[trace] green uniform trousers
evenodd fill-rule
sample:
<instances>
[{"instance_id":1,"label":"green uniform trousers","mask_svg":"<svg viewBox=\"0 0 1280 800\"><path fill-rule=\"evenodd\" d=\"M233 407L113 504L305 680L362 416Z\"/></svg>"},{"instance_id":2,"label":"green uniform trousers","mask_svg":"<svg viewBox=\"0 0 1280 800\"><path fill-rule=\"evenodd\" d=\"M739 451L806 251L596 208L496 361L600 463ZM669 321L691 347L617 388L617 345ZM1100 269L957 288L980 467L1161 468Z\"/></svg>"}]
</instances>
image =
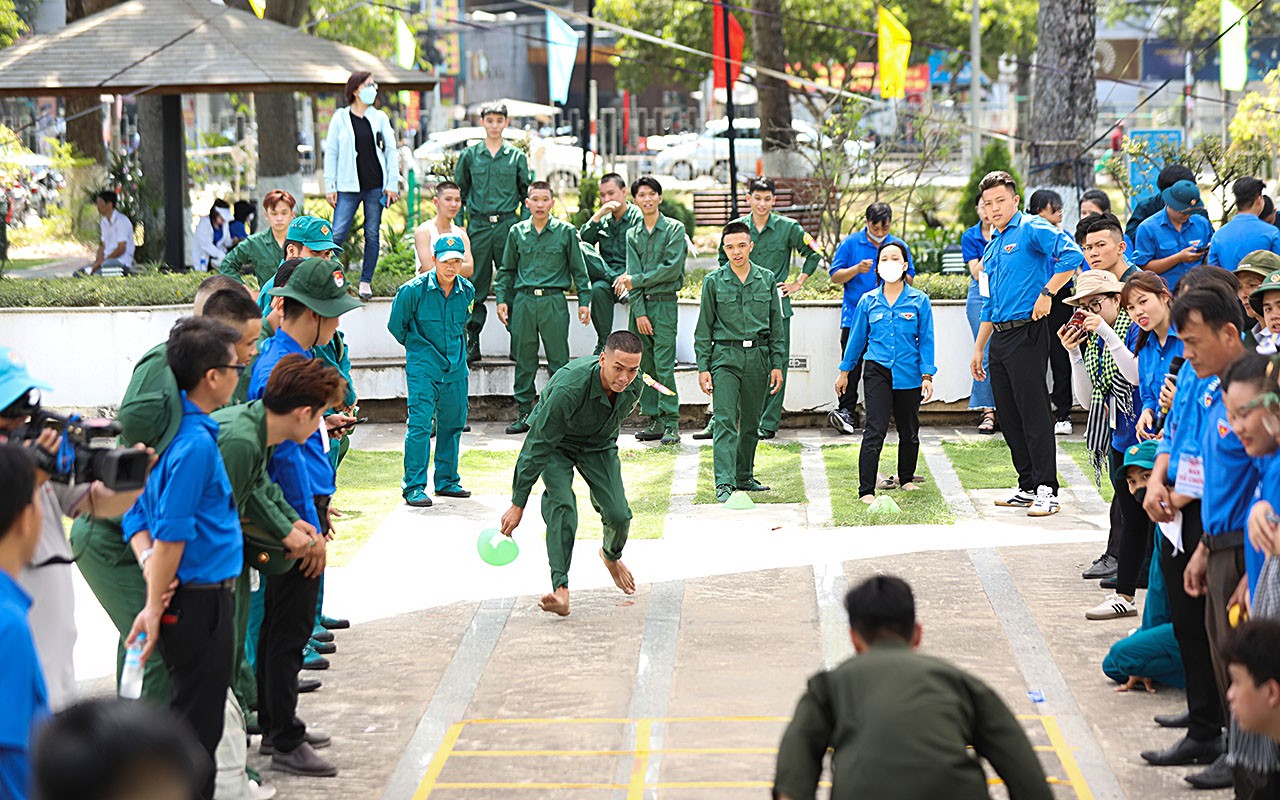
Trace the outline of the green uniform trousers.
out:
<instances>
[{"instance_id":1,"label":"green uniform trousers","mask_svg":"<svg viewBox=\"0 0 1280 800\"><path fill-rule=\"evenodd\" d=\"M615 294L610 281L593 281L591 288L591 301L592 323L597 335L597 344L593 354L598 355L603 352L607 337L613 332L614 310L619 301Z\"/></svg>"},{"instance_id":2,"label":"green uniform trousers","mask_svg":"<svg viewBox=\"0 0 1280 800\"><path fill-rule=\"evenodd\" d=\"M252 708L256 708L258 704L256 674L246 659L246 639L252 598L250 568L246 565L237 579L234 591L234 624L235 658L233 671L231 677L231 688L241 708L242 713L247 716Z\"/></svg>"},{"instance_id":3,"label":"green uniform trousers","mask_svg":"<svg viewBox=\"0 0 1280 800\"><path fill-rule=\"evenodd\" d=\"M474 260L474 271L471 281L475 288L475 301L467 327L467 347L469 353L478 352L480 334L486 322L487 312L485 302L492 290L495 266L502 263L508 233L512 225L518 221L515 214L508 214L496 223L490 223L487 217L472 218L466 228Z\"/></svg>"},{"instance_id":4,"label":"green uniform trousers","mask_svg":"<svg viewBox=\"0 0 1280 800\"><path fill-rule=\"evenodd\" d=\"M547 360L549 374L553 375L569 362L569 314L564 293L554 292L539 296L523 291L517 291L510 313L510 333L513 359L515 363L513 397L517 402L521 413L530 413L536 396L535 378L539 363L538 359L539 339L543 346Z\"/></svg>"},{"instance_id":5,"label":"green uniform trousers","mask_svg":"<svg viewBox=\"0 0 1280 800\"><path fill-rule=\"evenodd\" d=\"M431 450L432 422L435 418L436 448L435 455L434 486L437 491L461 488L458 467L461 435L467 420L468 406L468 382L465 378L444 383L436 381L425 375L408 375L408 420L406 429L402 491L406 496L414 488L426 488Z\"/></svg>"},{"instance_id":6,"label":"green uniform trousers","mask_svg":"<svg viewBox=\"0 0 1280 800\"><path fill-rule=\"evenodd\" d=\"M637 329L635 307L630 308L629 329L641 337L643 348L640 369L667 387L675 390L675 374L678 315L678 303L674 299L657 301L646 299L645 304L646 314L653 328L653 335L641 335ZM648 417L660 421L664 427L677 427L679 419L679 397L662 394L646 385L641 394L641 412Z\"/></svg>"},{"instance_id":7,"label":"green uniform trousers","mask_svg":"<svg viewBox=\"0 0 1280 800\"><path fill-rule=\"evenodd\" d=\"M776 433L780 426L787 378L790 347L790 336L791 318L784 316L782 329L783 333L784 349L789 357L783 361L781 369L783 378L782 388L775 394L770 395L766 394L763 411L759 423L759 430Z\"/></svg>"},{"instance_id":8,"label":"green uniform trousers","mask_svg":"<svg viewBox=\"0 0 1280 800\"><path fill-rule=\"evenodd\" d=\"M718 344L713 347L710 369L715 400L713 423L713 461L716 486L745 487L754 476L754 460L757 444L761 410L768 392L769 371L769 353L766 347L745 348Z\"/></svg>"},{"instance_id":9,"label":"green uniform trousers","mask_svg":"<svg viewBox=\"0 0 1280 800\"><path fill-rule=\"evenodd\" d=\"M591 504L600 515L603 525L603 550L606 558L615 561L619 559L628 537L632 513L626 500L616 443L604 449L568 452L558 448L550 458L541 476L545 488L541 508L546 531L546 543L554 590L568 585L568 577L576 535L578 516L576 498L573 491L573 472L575 468L587 483Z\"/></svg>"},{"instance_id":10,"label":"green uniform trousers","mask_svg":"<svg viewBox=\"0 0 1280 800\"><path fill-rule=\"evenodd\" d=\"M120 634L117 652L117 687L123 666L125 652L124 641L131 630L134 620L146 603L146 583L131 548L123 541L121 528L117 522L82 515L73 522L70 537L78 568ZM144 665L142 697L159 707L168 708L171 700L169 674L163 658L153 656Z\"/></svg>"}]
</instances>

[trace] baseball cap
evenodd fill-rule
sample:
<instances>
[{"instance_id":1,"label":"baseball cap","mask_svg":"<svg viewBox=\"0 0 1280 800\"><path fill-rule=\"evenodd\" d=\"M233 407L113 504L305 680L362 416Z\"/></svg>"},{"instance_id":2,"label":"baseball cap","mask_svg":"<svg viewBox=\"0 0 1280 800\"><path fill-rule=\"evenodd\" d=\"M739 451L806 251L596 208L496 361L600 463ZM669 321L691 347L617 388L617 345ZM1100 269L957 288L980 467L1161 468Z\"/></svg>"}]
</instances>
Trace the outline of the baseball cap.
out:
<instances>
[{"instance_id":1,"label":"baseball cap","mask_svg":"<svg viewBox=\"0 0 1280 800\"><path fill-rule=\"evenodd\" d=\"M442 261L446 261L465 258L465 245L460 237L453 235L449 235L438 238L433 246L433 252L436 259Z\"/></svg>"},{"instance_id":2,"label":"baseball cap","mask_svg":"<svg viewBox=\"0 0 1280 800\"><path fill-rule=\"evenodd\" d=\"M286 234L286 241L295 241L315 251L332 251L338 249L332 240L332 227L328 221L312 216L298 216L292 220Z\"/></svg>"},{"instance_id":3,"label":"baseball cap","mask_svg":"<svg viewBox=\"0 0 1280 800\"><path fill-rule=\"evenodd\" d=\"M271 296L295 299L324 318L336 318L349 311L362 307L362 303L347 292L347 285L341 264L335 261L319 258L310 258L301 262L294 271L285 286L271 288Z\"/></svg>"},{"instance_id":4,"label":"baseball cap","mask_svg":"<svg viewBox=\"0 0 1280 800\"><path fill-rule=\"evenodd\" d=\"M1256 250L1246 255L1236 267L1235 272L1252 272L1265 278L1280 268L1280 256L1268 250Z\"/></svg>"},{"instance_id":5,"label":"baseball cap","mask_svg":"<svg viewBox=\"0 0 1280 800\"><path fill-rule=\"evenodd\" d=\"M1075 280L1075 294L1063 301L1068 306L1079 306L1082 299L1090 296L1104 294L1119 294L1124 287L1112 272L1101 270L1085 270L1078 275Z\"/></svg>"},{"instance_id":6,"label":"baseball cap","mask_svg":"<svg viewBox=\"0 0 1280 800\"><path fill-rule=\"evenodd\" d=\"M1263 295L1270 292L1280 291L1280 270L1276 270L1268 274L1263 280L1259 287L1250 293L1249 300L1250 306L1257 315L1261 317L1263 313Z\"/></svg>"},{"instance_id":7,"label":"baseball cap","mask_svg":"<svg viewBox=\"0 0 1280 800\"><path fill-rule=\"evenodd\" d=\"M1153 469L1160 440L1152 439L1133 445L1126 449L1122 465L1116 472L1116 478L1123 478L1128 468L1134 466L1144 469Z\"/></svg>"},{"instance_id":8,"label":"baseball cap","mask_svg":"<svg viewBox=\"0 0 1280 800\"><path fill-rule=\"evenodd\" d=\"M15 350L5 347L0 347L0 410L7 408L15 402L22 398L32 389L51 390L50 386L35 380L27 371L25 359Z\"/></svg>"},{"instance_id":9,"label":"baseball cap","mask_svg":"<svg viewBox=\"0 0 1280 800\"><path fill-rule=\"evenodd\" d=\"M1162 198L1166 206L1177 212L1186 212L1203 207L1199 188L1192 180L1180 180L1162 192Z\"/></svg>"}]
</instances>

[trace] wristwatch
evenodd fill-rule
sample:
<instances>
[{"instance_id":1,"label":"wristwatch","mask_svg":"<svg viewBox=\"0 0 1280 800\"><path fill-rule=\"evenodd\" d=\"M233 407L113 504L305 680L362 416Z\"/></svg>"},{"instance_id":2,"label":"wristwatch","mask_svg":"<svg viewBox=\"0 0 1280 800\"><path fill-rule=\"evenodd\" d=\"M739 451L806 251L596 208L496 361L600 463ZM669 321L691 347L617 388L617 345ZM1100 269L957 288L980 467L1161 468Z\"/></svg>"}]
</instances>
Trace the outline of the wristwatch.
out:
<instances>
[{"instance_id":1,"label":"wristwatch","mask_svg":"<svg viewBox=\"0 0 1280 800\"><path fill-rule=\"evenodd\" d=\"M1049 297L1053 297L1055 293L1048 286L1041 288L1040 293L1041 295Z\"/></svg>"}]
</instances>

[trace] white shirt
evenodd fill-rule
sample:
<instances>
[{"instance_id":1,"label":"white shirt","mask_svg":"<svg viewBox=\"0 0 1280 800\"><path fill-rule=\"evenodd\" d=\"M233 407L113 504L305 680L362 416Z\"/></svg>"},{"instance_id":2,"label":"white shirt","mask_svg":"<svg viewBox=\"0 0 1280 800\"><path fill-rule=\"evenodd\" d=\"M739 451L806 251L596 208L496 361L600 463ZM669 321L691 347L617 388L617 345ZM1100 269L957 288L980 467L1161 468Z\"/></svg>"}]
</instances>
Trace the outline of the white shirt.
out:
<instances>
[{"instance_id":1,"label":"white shirt","mask_svg":"<svg viewBox=\"0 0 1280 800\"><path fill-rule=\"evenodd\" d=\"M451 223L450 230L446 233L441 233L438 228L436 218L423 223L428 228L431 238L431 247L433 252L436 241L447 235L455 235L466 240L462 235L466 232L455 223ZM423 264L416 247L414 249L414 264L416 272L421 272Z\"/></svg>"},{"instance_id":2,"label":"white shirt","mask_svg":"<svg viewBox=\"0 0 1280 800\"><path fill-rule=\"evenodd\" d=\"M112 253L121 242L125 243L124 252L115 258L123 265L129 267L133 267L135 247L132 222L119 210L113 209L110 215L102 217L100 221L100 232L103 249L104 258L110 258Z\"/></svg>"},{"instance_id":3,"label":"white shirt","mask_svg":"<svg viewBox=\"0 0 1280 800\"><path fill-rule=\"evenodd\" d=\"M218 265L226 254L231 240L228 221L224 219L221 227L222 233L221 238L215 243L213 239L213 229L210 216L205 216L198 221L192 244L192 263L196 271L206 271Z\"/></svg>"}]
</instances>

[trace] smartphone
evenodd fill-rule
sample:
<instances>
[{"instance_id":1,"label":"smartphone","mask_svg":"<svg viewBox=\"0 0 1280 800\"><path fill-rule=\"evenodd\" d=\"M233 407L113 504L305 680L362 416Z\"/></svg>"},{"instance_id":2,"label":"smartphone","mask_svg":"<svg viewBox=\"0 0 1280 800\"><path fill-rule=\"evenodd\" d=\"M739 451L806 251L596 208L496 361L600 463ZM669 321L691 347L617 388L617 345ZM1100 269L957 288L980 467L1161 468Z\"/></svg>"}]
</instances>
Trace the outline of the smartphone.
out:
<instances>
[{"instance_id":1,"label":"smartphone","mask_svg":"<svg viewBox=\"0 0 1280 800\"><path fill-rule=\"evenodd\" d=\"M349 430L357 425L369 422L369 417L362 417L337 427L329 429L329 433L334 433Z\"/></svg>"},{"instance_id":2,"label":"smartphone","mask_svg":"<svg viewBox=\"0 0 1280 800\"><path fill-rule=\"evenodd\" d=\"M1066 328L1079 332L1083 332L1083 325L1085 318L1085 312L1078 308L1072 315L1070 319L1066 324Z\"/></svg>"}]
</instances>

